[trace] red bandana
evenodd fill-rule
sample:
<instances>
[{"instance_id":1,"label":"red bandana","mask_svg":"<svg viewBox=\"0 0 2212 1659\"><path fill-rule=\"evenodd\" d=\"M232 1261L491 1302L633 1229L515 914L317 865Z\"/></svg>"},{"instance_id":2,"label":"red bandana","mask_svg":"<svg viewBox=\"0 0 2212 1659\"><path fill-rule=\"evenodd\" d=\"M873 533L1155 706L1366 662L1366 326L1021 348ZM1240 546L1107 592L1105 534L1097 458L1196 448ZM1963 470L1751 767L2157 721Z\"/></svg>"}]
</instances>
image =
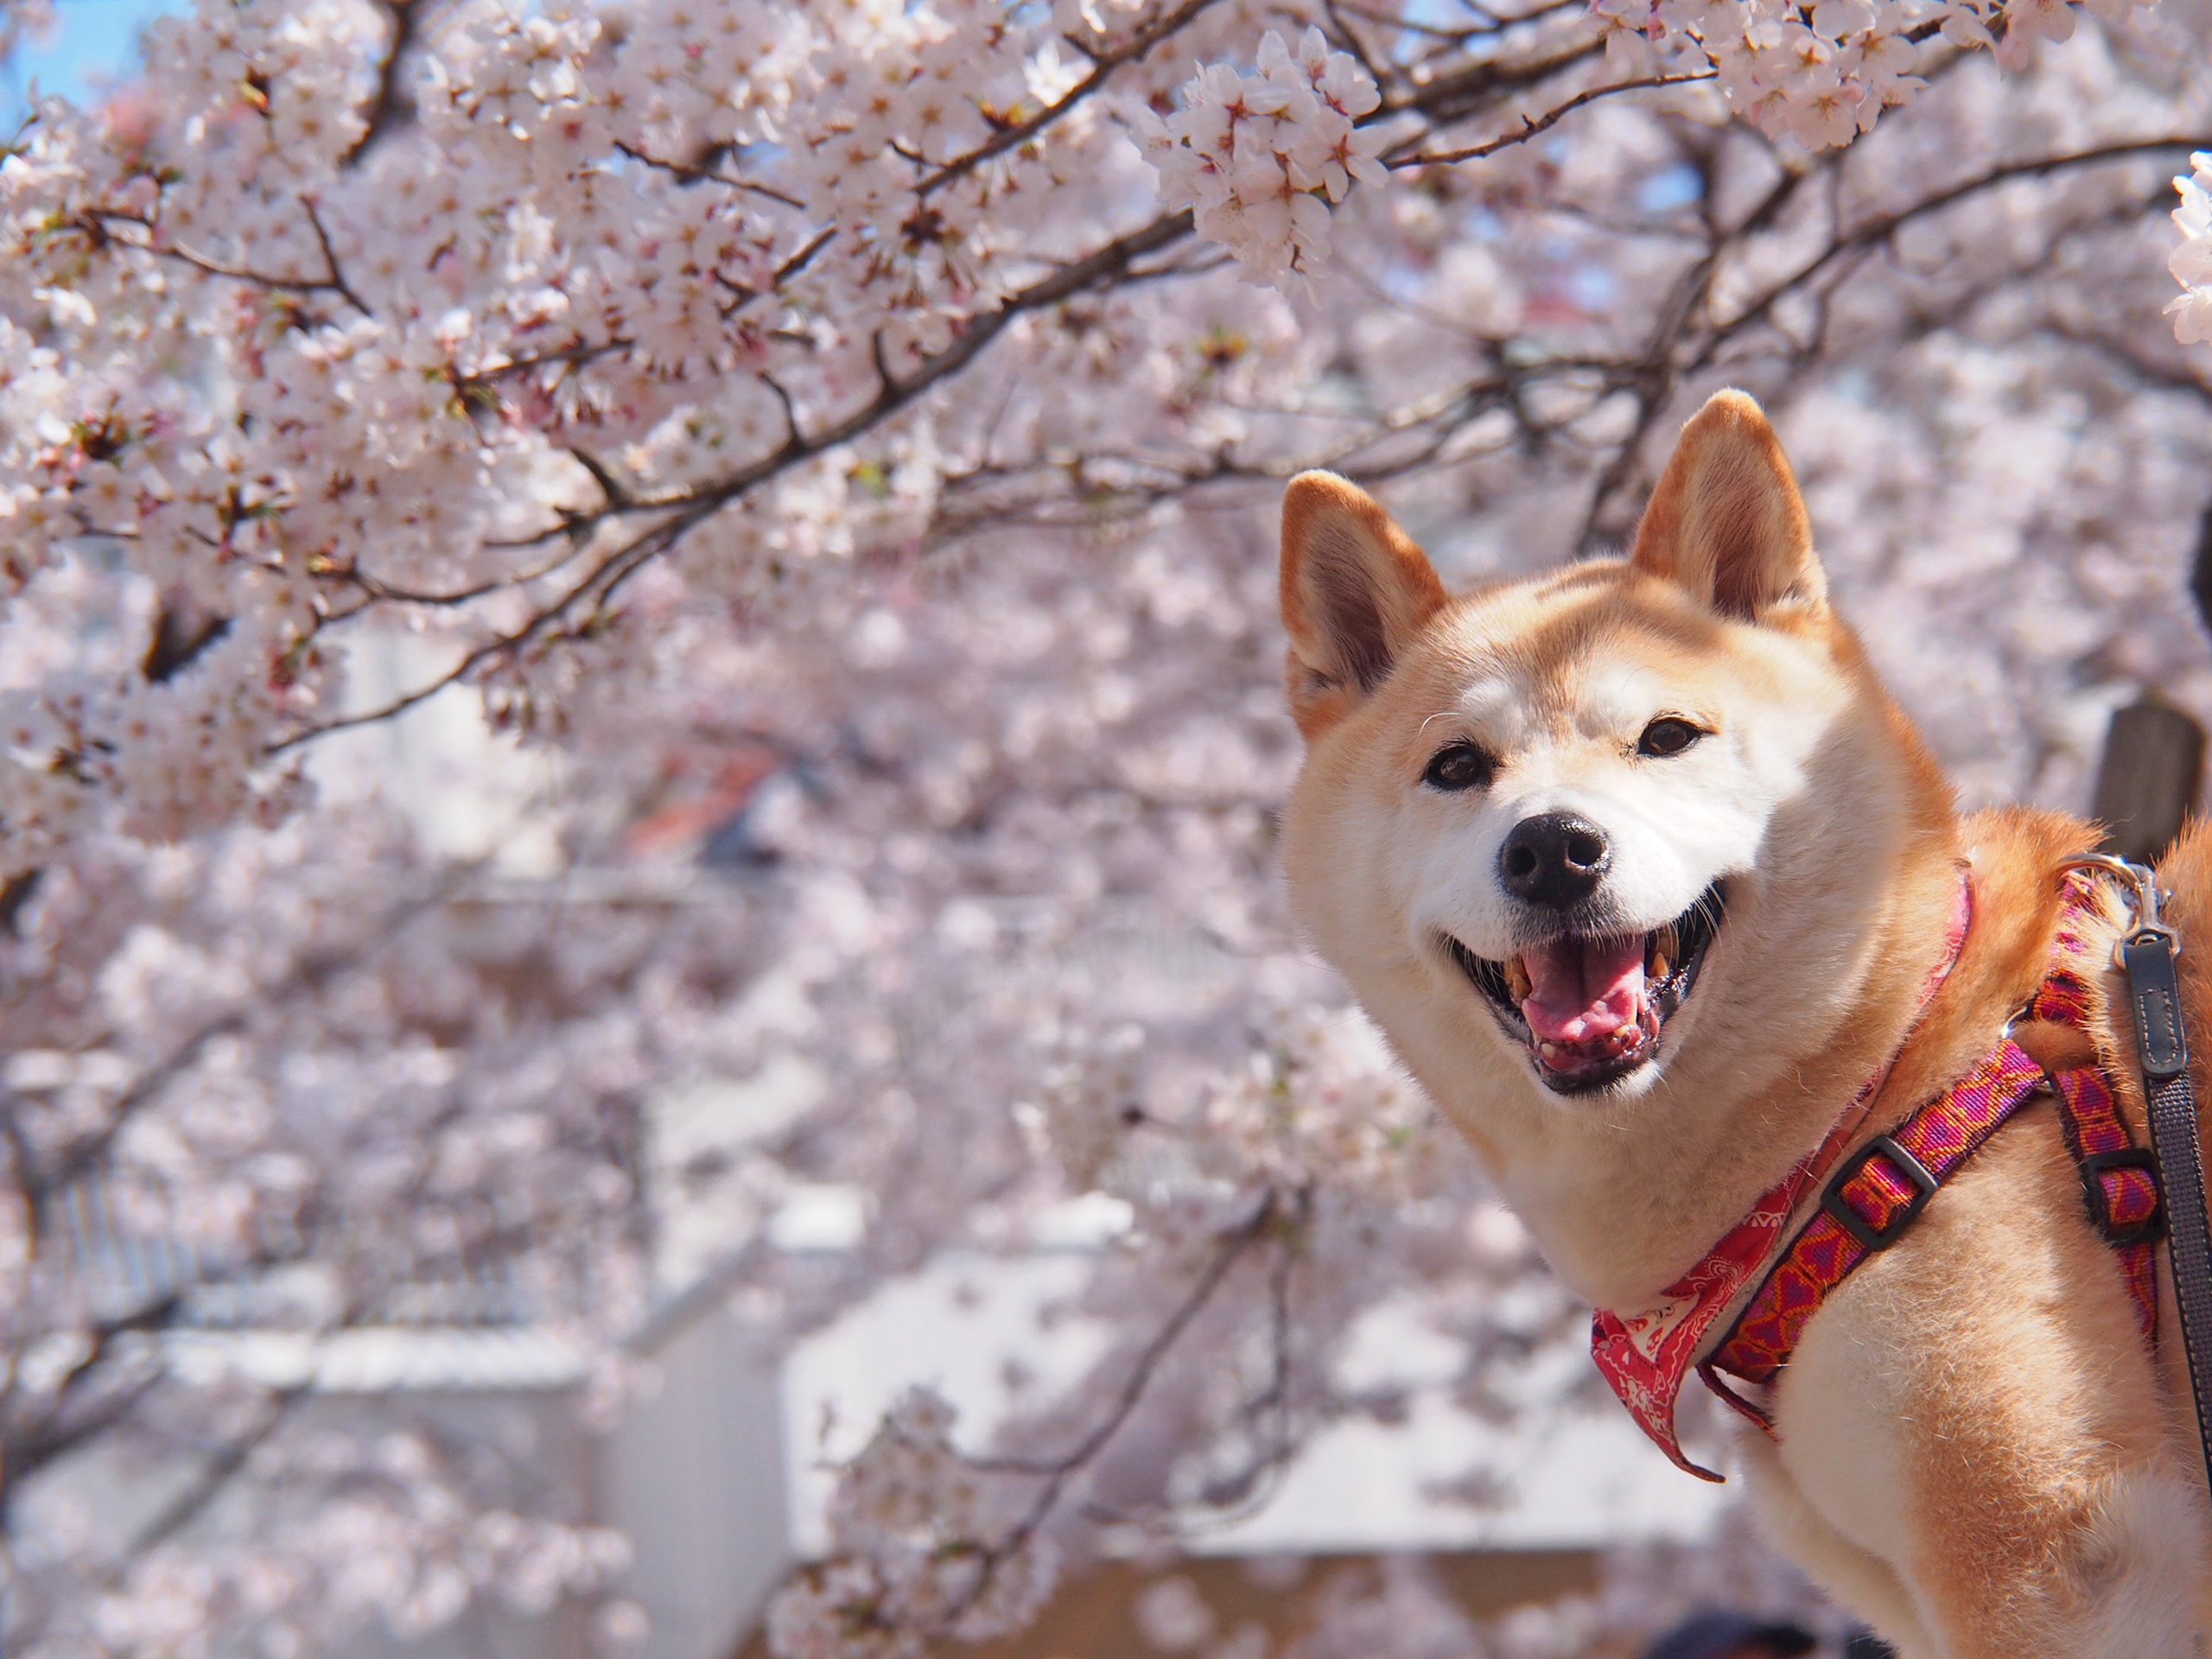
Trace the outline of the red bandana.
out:
<instances>
[{"instance_id":1,"label":"red bandana","mask_svg":"<svg viewBox=\"0 0 2212 1659\"><path fill-rule=\"evenodd\" d=\"M1592 1354L1600 1372L1644 1431L1680 1468L1713 1482L1724 1478L1689 1461L1681 1448L1674 1423L1678 1398L1708 1334L1742 1294L1762 1282L1761 1274L1781 1250L1785 1228L1804 1194L1825 1175L1857 1128L1894 1062L1894 1054L1866 1082L1820 1147L1759 1200L1751 1211L1682 1277L1666 1288L1658 1305L1625 1317L1600 1308L1592 1316ZM1922 987L1914 1020L1946 979L1962 946L1971 919L1970 887L1961 874L1943 953Z\"/></svg>"}]
</instances>

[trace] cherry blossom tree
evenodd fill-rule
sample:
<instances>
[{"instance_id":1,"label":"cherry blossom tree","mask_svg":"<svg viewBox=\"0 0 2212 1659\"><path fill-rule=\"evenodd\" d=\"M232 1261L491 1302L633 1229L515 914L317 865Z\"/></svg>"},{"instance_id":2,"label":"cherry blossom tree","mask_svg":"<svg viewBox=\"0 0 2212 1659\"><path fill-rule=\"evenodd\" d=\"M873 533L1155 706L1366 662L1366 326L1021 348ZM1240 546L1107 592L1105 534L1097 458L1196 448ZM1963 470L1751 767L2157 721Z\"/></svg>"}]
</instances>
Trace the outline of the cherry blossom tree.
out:
<instances>
[{"instance_id":1,"label":"cherry blossom tree","mask_svg":"<svg viewBox=\"0 0 2212 1659\"><path fill-rule=\"evenodd\" d=\"M610 1414L635 1372L632 1336L677 1279L791 1337L949 1246L1015 1252L1084 1194L1124 1220L1078 1304L1111 1338L1083 1381L980 1439L918 1389L887 1417L839 1488L833 1557L795 1579L771 1613L779 1653L889 1656L1018 1627L1071 1560L1242 1513L1331 1422L1403 1419L1403 1391L1351 1384L1339 1363L1374 1308L1412 1306L1465 1355L1452 1397L1524 1433L1592 1404L1575 1308L1287 926L1272 871L1273 811L1297 760L1279 699L1270 511L1290 473L1331 465L1378 488L1457 581L1522 573L1618 544L1681 416L1716 385L1747 385L1774 410L1802 474L1837 597L1972 798L2079 803L2104 715L2145 685L2212 713L2212 675L2183 597L2212 461L2212 180L2190 157L2212 144L2212 8L2118 0L1118 0L499 4L493 0L212 0L150 29L143 76L99 110L40 105L0 162L0 1643L35 1655L195 1653L213 1630L296 1652L371 1622L427 1630L467 1603L615 1598L622 1550L498 1453L391 1412L309 1419L306 1389L226 1358L246 1331L319 1343L437 1307L557 1330ZM410 810L410 775L361 733L459 696L550 769L531 851L442 849ZM52 1471L102 1448L187 1467L192 1478L120 1541L79 1526ZM834 1260L779 1250L772 1221L796 1190L831 1183L865 1195L865 1231ZM791 1078L774 1122L670 1128L687 1088ZM1577 1640L1620 1601L1519 1641Z\"/></svg>"}]
</instances>

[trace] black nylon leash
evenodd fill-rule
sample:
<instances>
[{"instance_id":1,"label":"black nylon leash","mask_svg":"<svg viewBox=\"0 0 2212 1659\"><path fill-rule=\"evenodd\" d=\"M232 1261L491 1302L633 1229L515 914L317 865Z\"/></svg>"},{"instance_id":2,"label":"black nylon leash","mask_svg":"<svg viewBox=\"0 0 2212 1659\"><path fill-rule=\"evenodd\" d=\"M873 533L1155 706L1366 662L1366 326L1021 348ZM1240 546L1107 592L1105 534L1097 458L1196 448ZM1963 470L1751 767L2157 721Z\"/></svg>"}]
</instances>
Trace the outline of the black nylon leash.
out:
<instances>
[{"instance_id":1,"label":"black nylon leash","mask_svg":"<svg viewBox=\"0 0 2212 1659\"><path fill-rule=\"evenodd\" d=\"M2154 872L2130 861L2098 857L2095 868L2122 870L2135 895L2135 923L2117 948L2118 964L2125 975L2135 1027L2152 1140L2164 1205L2172 1281L2208 1480L2212 1489L2212 1228L2209 1228L2202 1159L2177 969L2178 936L2160 920Z\"/></svg>"}]
</instances>

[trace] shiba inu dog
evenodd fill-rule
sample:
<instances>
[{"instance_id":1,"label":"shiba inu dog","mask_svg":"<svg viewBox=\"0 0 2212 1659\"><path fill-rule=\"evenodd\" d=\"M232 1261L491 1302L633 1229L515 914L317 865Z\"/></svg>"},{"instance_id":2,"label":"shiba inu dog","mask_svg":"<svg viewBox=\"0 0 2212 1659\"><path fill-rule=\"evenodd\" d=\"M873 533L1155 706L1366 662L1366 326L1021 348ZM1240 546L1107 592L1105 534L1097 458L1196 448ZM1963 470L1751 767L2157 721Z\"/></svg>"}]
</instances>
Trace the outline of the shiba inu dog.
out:
<instances>
[{"instance_id":1,"label":"shiba inu dog","mask_svg":"<svg viewBox=\"0 0 2212 1659\"><path fill-rule=\"evenodd\" d=\"M2085 823L2018 808L1960 816L1942 773L1828 601L1805 509L1775 434L1749 397L1723 391L1687 424L1628 555L1449 597L1421 550L1357 486L1325 473L1295 479L1284 503L1281 584L1290 707L1308 747L1286 815L1285 864L1299 921L1484 1163L1558 1273L1601 1309L1649 1308L1825 1141L1864 1144L1953 1084L2008 1031L2039 1066L2104 1065L2138 1145L2146 1139L2132 1032L2108 969L2092 969L2088 1029L2015 1019L2049 969L2062 919L2058 867L2096 840ZM2047 1098L2008 1119L1948 1179L1895 1245L1872 1255L1822 1301L1763 1404L1773 1431L1738 1436L1755 1503L1780 1545L1910 1659L2197 1655L2212 1605L2212 1520L2162 1252L2155 1350L2145 1342ZM2212 1047L2212 844L2191 830L2162 864L2200 1063ZM2125 907L2106 894L2083 919L2086 959L2108 963Z\"/></svg>"}]
</instances>

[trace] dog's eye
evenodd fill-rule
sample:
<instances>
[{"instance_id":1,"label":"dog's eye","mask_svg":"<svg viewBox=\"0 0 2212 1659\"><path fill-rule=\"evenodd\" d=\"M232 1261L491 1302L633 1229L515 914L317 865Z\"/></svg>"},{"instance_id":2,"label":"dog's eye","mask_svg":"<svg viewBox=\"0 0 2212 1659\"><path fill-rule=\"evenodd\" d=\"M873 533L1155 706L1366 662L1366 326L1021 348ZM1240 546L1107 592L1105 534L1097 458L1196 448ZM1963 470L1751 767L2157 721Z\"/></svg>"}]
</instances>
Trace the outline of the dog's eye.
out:
<instances>
[{"instance_id":1,"label":"dog's eye","mask_svg":"<svg viewBox=\"0 0 2212 1659\"><path fill-rule=\"evenodd\" d=\"M1490 755L1471 743L1460 742L1447 747L1433 755L1423 775L1424 783L1445 791L1459 791L1484 786L1492 779L1497 765Z\"/></svg>"},{"instance_id":2,"label":"dog's eye","mask_svg":"<svg viewBox=\"0 0 2212 1659\"><path fill-rule=\"evenodd\" d=\"M1654 720L1643 729L1637 745L1637 753L1643 756L1665 758L1682 753L1695 744L1704 734L1687 720L1669 716Z\"/></svg>"}]
</instances>

